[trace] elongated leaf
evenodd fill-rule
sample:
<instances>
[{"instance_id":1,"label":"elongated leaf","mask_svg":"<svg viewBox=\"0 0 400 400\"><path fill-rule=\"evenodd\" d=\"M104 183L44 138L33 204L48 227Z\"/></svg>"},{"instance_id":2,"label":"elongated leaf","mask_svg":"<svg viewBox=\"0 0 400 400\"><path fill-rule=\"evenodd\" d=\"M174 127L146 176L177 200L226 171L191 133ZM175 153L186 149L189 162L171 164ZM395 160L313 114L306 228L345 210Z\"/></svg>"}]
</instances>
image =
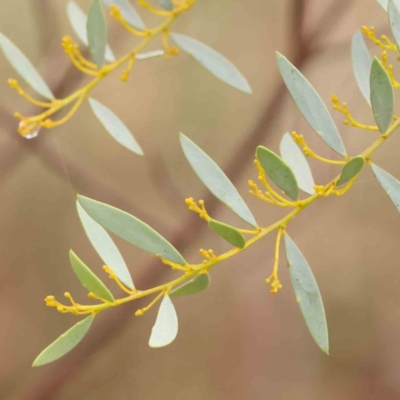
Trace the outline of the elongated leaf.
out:
<instances>
[{"instance_id":1,"label":"elongated leaf","mask_svg":"<svg viewBox=\"0 0 400 400\"><path fill-rule=\"evenodd\" d=\"M180 141L186 157L197 175L206 186L219 200L225 204L242 219L251 225L256 227L257 223L254 217L235 187L225 174L213 160L202 150L188 138L184 135L180 133Z\"/></svg>"},{"instance_id":2,"label":"elongated leaf","mask_svg":"<svg viewBox=\"0 0 400 400\"><path fill-rule=\"evenodd\" d=\"M145 30L145 25L140 16L128 0L103 0L103 3L107 6L116 5L120 10L123 17L127 22L127 23L136 28L140 30Z\"/></svg>"},{"instance_id":3,"label":"elongated leaf","mask_svg":"<svg viewBox=\"0 0 400 400\"><path fill-rule=\"evenodd\" d=\"M337 186L343 185L344 184L348 182L356 176L357 176L364 166L365 162L364 158L360 156L357 156L348 161L345 165L343 169L340 177L338 181L337 182Z\"/></svg>"},{"instance_id":4,"label":"elongated leaf","mask_svg":"<svg viewBox=\"0 0 400 400\"><path fill-rule=\"evenodd\" d=\"M106 231L86 213L79 203L77 201L77 208L79 217L86 233L95 250L103 261L108 267L112 268L119 280L131 289L135 289L131 276L124 260L116 245Z\"/></svg>"},{"instance_id":5,"label":"elongated leaf","mask_svg":"<svg viewBox=\"0 0 400 400\"><path fill-rule=\"evenodd\" d=\"M157 2L160 6L169 11L172 11L174 7L173 4L172 0L157 0Z\"/></svg>"},{"instance_id":6,"label":"elongated leaf","mask_svg":"<svg viewBox=\"0 0 400 400\"><path fill-rule=\"evenodd\" d=\"M119 143L126 148L139 155L143 155L143 151L135 139L132 134L126 126L115 113L98 101L92 98L89 98L89 103L95 115L99 120L108 133Z\"/></svg>"},{"instance_id":7,"label":"elongated leaf","mask_svg":"<svg viewBox=\"0 0 400 400\"><path fill-rule=\"evenodd\" d=\"M381 133L386 132L390 125L393 116L394 104L394 94L393 87L388 74L377 58L375 57L372 63L370 80L371 96L371 105L376 123Z\"/></svg>"},{"instance_id":8,"label":"elongated leaf","mask_svg":"<svg viewBox=\"0 0 400 400\"><path fill-rule=\"evenodd\" d=\"M387 172L376 165L372 163L371 167L377 179L386 193L392 201L396 207L400 213L400 183L397 179Z\"/></svg>"},{"instance_id":9,"label":"elongated leaf","mask_svg":"<svg viewBox=\"0 0 400 400\"><path fill-rule=\"evenodd\" d=\"M387 10L388 6L388 0L377 0L377 1L385 11Z\"/></svg>"},{"instance_id":10,"label":"elongated leaf","mask_svg":"<svg viewBox=\"0 0 400 400\"><path fill-rule=\"evenodd\" d=\"M286 58L281 54L277 52L277 61L280 72L286 85L294 100L304 117L310 125L326 144L342 156L346 156L347 154L340 135L334 122L326 106L316 91L310 83L296 67Z\"/></svg>"},{"instance_id":11,"label":"elongated leaf","mask_svg":"<svg viewBox=\"0 0 400 400\"><path fill-rule=\"evenodd\" d=\"M389 0L388 7L388 15L391 28L393 36L395 39L398 48L400 48L400 13L399 9L397 5L393 0Z\"/></svg>"},{"instance_id":12,"label":"elongated leaf","mask_svg":"<svg viewBox=\"0 0 400 400\"><path fill-rule=\"evenodd\" d=\"M364 41L362 33L358 30L354 35L352 41L352 58L353 70L356 80L358 87L370 106L370 77L372 61L371 57Z\"/></svg>"},{"instance_id":13,"label":"elongated leaf","mask_svg":"<svg viewBox=\"0 0 400 400\"><path fill-rule=\"evenodd\" d=\"M152 329L151 335L149 341L149 346L155 348L163 347L168 345L176 338L178 331L178 320L176 312L173 304L169 296L165 295L162 301L160 306L155 324Z\"/></svg>"},{"instance_id":14,"label":"elongated leaf","mask_svg":"<svg viewBox=\"0 0 400 400\"><path fill-rule=\"evenodd\" d=\"M246 79L232 63L219 53L203 43L193 38L182 34L172 33L171 35L173 39L180 48L192 56L215 76L229 85L245 93L253 93Z\"/></svg>"},{"instance_id":15,"label":"elongated leaf","mask_svg":"<svg viewBox=\"0 0 400 400\"><path fill-rule=\"evenodd\" d=\"M298 303L306 323L311 334L314 339L323 352L329 355L329 344L327 324L324 307L317 283L311 269L303 255L290 237L286 233L285 240L286 254L289 268L292 286Z\"/></svg>"},{"instance_id":16,"label":"elongated leaf","mask_svg":"<svg viewBox=\"0 0 400 400\"><path fill-rule=\"evenodd\" d=\"M241 249L245 248L246 241L244 237L241 232L231 226L215 220L211 219L208 223L210 228L216 233L228 242L234 246Z\"/></svg>"},{"instance_id":17,"label":"elongated leaf","mask_svg":"<svg viewBox=\"0 0 400 400\"><path fill-rule=\"evenodd\" d=\"M262 167L265 171L267 176L289 197L294 201L298 200L298 185L295 176L293 172L289 167L280 157L270 150L262 146L258 146L257 151L257 157Z\"/></svg>"},{"instance_id":18,"label":"elongated leaf","mask_svg":"<svg viewBox=\"0 0 400 400\"><path fill-rule=\"evenodd\" d=\"M305 192L311 195L315 193L314 186L315 184L310 167L304 154L293 140L289 133L285 133L282 138L280 145L280 153L283 160L293 172L299 188Z\"/></svg>"},{"instance_id":19,"label":"elongated leaf","mask_svg":"<svg viewBox=\"0 0 400 400\"><path fill-rule=\"evenodd\" d=\"M115 300L112 294L109 290L103 283L79 258L71 249L70 251L70 261L74 271L84 287L90 292L93 292L94 294L102 299L112 302Z\"/></svg>"},{"instance_id":20,"label":"elongated leaf","mask_svg":"<svg viewBox=\"0 0 400 400\"><path fill-rule=\"evenodd\" d=\"M18 74L38 93L45 98L52 100L54 97L48 86L32 64L29 60L13 42L0 32L0 45L2 49L5 56Z\"/></svg>"},{"instance_id":21,"label":"elongated leaf","mask_svg":"<svg viewBox=\"0 0 400 400\"><path fill-rule=\"evenodd\" d=\"M73 29L76 34L81 41L85 46L88 46L87 23L87 16L81 8L74 2L70 1L67 5L67 12L68 18ZM109 45L107 44L105 54L105 59L110 62L114 62L116 60L114 55Z\"/></svg>"},{"instance_id":22,"label":"elongated leaf","mask_svg":"<svg viewBox=\"0 0 400 400\"><path fill-rule=\"evenodd\" d=\"M105 54L107 42L107 28L105 16L102 7L100 0L91 0L91 4L88 15L87 24L87 34L90 52L91 52L93 59L100 69L104 64L105 58Z\"/></svg>"},{"instance_id":23,"label":"elongated leaf","mask_svg":"<svg viewBox=\"0 0 400 400\"><path fill-rule=\"evenodd\" d=\"M156 50L152 51L144 53L138 53L135 57L136 60L144 60L164 55L164 51L162 50Z\"/></svg>"},{"instance_id":24,"label":"elongated leaf","mask_svg":"<svg viewBox=\"0 0 400 400\"><path fill-rule=\"evenodd\" d=\"M178 297L191 295L199 293L207 289L210 284L210 277L208 273L203 273L205 274L200 274L190 281L175 289L170 293L170 297Z\"/></svg>"},{"instance_id":25,"label":"elongated leaf","mask_svg":"<svg viewBox=\"0 0 400 400\"><path fill-rule=\"evenodd\" d=\"M94 319L94 315L92 315L79 322L63 334L56 340L39 354L37 358L34 361L32 366L35 367L47 364L56 360L60 358L66 354L74 348L82 339L88 331Z\"/></svg>"},{"instance_id":26,"label":"elongated leaf","mask_svg":"<svg viewBox=\"0 0 400 400\"><path fill-rule=\"evenodd\" d=\"M92 218L103 227L108 230L119 236L130 243L150 253L181 265L186 265L186 262L177 250L164 238L148 225L135 217L119 209L83 196L78 195L78 202L89 215Z\"/></svg>"}]
</instances>

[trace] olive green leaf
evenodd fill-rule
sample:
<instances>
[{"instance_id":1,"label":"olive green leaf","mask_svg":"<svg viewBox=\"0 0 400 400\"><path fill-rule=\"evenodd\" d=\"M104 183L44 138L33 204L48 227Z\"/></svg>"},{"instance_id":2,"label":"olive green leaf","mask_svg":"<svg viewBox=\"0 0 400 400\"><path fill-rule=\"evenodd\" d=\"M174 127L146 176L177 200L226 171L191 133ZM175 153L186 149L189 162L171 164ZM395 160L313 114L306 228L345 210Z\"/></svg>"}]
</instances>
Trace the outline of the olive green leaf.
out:
<instances>
[{"instance_id":1,"label":"olive green leaf","mask_svg":"<svg viewBox=\"0 0 400 400\"><path fill-rule=\"evenodd\" d=\"M236 67L231 62L218 52L198 40L182 34L171 33L172 38L181 49L191 55L202 65L218 78L229 85L243 92L250 94L253 92L246 79Z\"/></svg>"},{"instance_id":2,"label":"olive green leaf","mask_svg":"<svg viewBox=\"0 0 400 400\"><path fill-rule=\"evenodd\" d=\"M44 365L54 361L60 358L73 349L83 338L88 331L94 319L94 315L92 315L79 322L63 334L56 340L40 353L34 361L32 366L35 367Z\"/></svg>"},{"instance_id":3,"label":"olive green leaf","mask_svg":"<svg viewBox=\"0 0 400 400\"><path fill-rule=\"evenodd\" d=\"M51 100L55 98L49 88L43 79L29 60L13 42L0 32L0 46L5 56L17 73L38 93L45 98Z\"/></svg>"},{"instance_id":4,"label":"olive green leaf","mask_svg":"<svg viewBox=\"0 0 400 400\"><path fill-rule=\"evenodd\" d=\"M295 201L298 200L298 185L295 176L293 172L289 167L280 157L270 150L262 146L258 146L256 151L257 157L267 176L290 198Z\"/></svg>"},{"instance_id":5,"label":"olive green leaf","mask_svg":"<svg viewBox=\"0 0 400 400\"><path fill-rule=\"evenodd\" d=\"M287 87L299 109L309 124L328 146L341 155L346 156L347 154L340 135L334 122L326 106L316 91L310 83L296 67L285 57L281 54L277 52L277 61L280 72Z\"/></svg>"},{"instance_id":6,"label":"olive green leaf","mask_svg":"<svg viewBox=\"0 0 400 400\"><path fill-rule=\"evenodd\" d=\"M71 249L69 254L71 265L75 273L82 284L88 291L93 293L100 298L110 302L114 302L114 298L112 294L109 290L103 283L78 257Z\"/></svg>"},{"instance_id":7,"label":"olive green leaf","mask_svg":"<svg viewBox=\"0 0 400 400\"><path fill-rule=\"evenodd\" d=\"M173 5L173 1L171 0L157 0L157 2L160 6L169 11L172 11L174 7Z\"/></svg>"},{"instance_id":8,"label":"olive green leaf","mask_svg":"<svg viewBox=\"0 0 400 400\"><path fill-rule=\"evenodd\" d=\"M127 23L136 28L140 30L145 30L145 25L142 20L140 16L134 8L130 3L129 0L103 0L103 3L107 6L116 5L120 10L123 17L127 22Z\"/></svg>"},{"instance_id":9,"label":"olive green leaf","mask_svg":"<svg viewBox=\"0 0 400 400\"><path fill-rule=\"evenodd\" d=\"M90 217L77 201L77 208L79 217L86 233L91 243L98 254L105 264L112 269L121 282L131 289L135 288L127 266L122 256L114 242L104 228L102 227Z\"/></svg>"},{"instance_id":10,"label":"olive green leaf","mask_svg":"<svg viewBox=\"0 0 400 400\"><path fill-rule=\"evenodd\" d=\"M385 69L381 64L379 60L375 57L372 63L370 79L371 97L371 105L376 123L381 133L386 132L392 120L394 107L394 93L392 84L389 76Z\"/></svg>"},{"instance_id":11,"label":"olive green leaf","mask_svg":"<svg viewBox=\"0 0 400 400\"><path fill-rule=\"evenodd\" d=\"M210 283L210 275L207 273L203 273L198 275L192 280L175 289L170 293L170 297L178 297L191 295L199 293L203 291L209 287Z\"/></svg>"},{"instance_id":12,"label":"olive green leaf","mask_svg":"<svg viewBox=\"0 0 400 400\"><path fill-rule=\"evenodd\" d=\"M283 160L293 172L299 187L302 191L311 195L315 193L314 186L315 184L310 167L307 160L305 156L298 146L293 140L289 133L285 133L282 138L280 145L280 153Z\"/></svg>"},{"instance_id":13,"label":"olive green leaf","mask_svg":"<svg viewBox=\"0 0 400 400\"><path fill-rule=\"evenodd\" d=\"M391 0L389 0L388 7L388 15L391 28L393 36L395 39L398 48L400 48L399 43L400 45L400 13L399 8L395 1Z\"/></svg>"},{"instance_id":14,"label":"olive green leaf","mask_svg":"<svg viewBox=\"0 0 400 400\"><path fill-rule=\"evenodd\" d=\"M181 133L180 136L180 141L186 157L197 175L206 186L219 200L225 204L242 219L251 225L257 227L257 222L246 204L235 187L225 174L215 162L201 149L187 137Z\"/></svg>"},{"instance_id":15,"label":"olive green leaf","mask_svg":"<svg viewBox=\"0 0 400 400\"><path fill-rule=\"evenodd\" d=\"M67 5L67 15L70 23L74 31L78 37L85 46L89 45L88 39L87 24L87 16L83 10L74 2L70 1ZM114 62L116 59L109 45L107 43L105 53L105 59L110 62Z\"/></svg>"},{"instance_id":16,"label":"olive green leaf","mask_svg":"<svg viewBox=\"0 0 400 400\"><path fill-rule=\"evenodd\" d=\"M345 165L343 169L340 177L336 184L338 186L342 185L348 182L352 179L361 171L364 166L365 162L364 158L360 156L357 156L348 161Z\"/></svg>"},{"instance_id":17,"label":"olive green leaf","mask_svg":"<svg viewBox=\"0 0 400 400\"><path fill-rule=\"evenodd\" d=\"M292 286L298 303L306 323L311 334L314 339L323 352L329 355L329 346L328 331L324 307L317 283L311 269L303 255L290 237L286 233L285 238L286 255L288 263Z\"/></svg>"},{"instance_id":18,"label":"olive green leaf","mask_svg":"<svg viewBox=\"0 0 400 400\"><path fill-rule=\"evenodd\" d=\"M98 119L106 130L116 141L129 150L139 155L143 155L143 151L135 139L132 134L126 126L116 114L107 107L98 101L92 98L89 98L89 103L91 107L93 112Z\"/></svg>"},{"instance_id":19,"label":"olive green leaf","mask_svg":"<svg viewBox=\"0 0 400 400\"><path fill-rule=\"evenodd\" d=\"M353 70L356 80L358 86L362 94L370 106L370 74L371 70L372 60L364 40L361 32L357 31L354 35L352 41L352 58Z\"/></svg>"},{"instance_id":20,"label":"olive green leaf","mask_svg":"<svg viewBox=\"0 0 400 400\"><path fill-rule=\"evenodd\" d=\"M242 233L233 227L224 223L211 219L208 223L209 227L216 233L221 237L234 246L241 249L245 248L246 241Z\"/></svg>"},{"instance_id":21,"label":"olive green leaf","mask_svg":"<svg viewBox=\"0 0 400 400\"><path fill-rule=\"evenodd\" d=\"M178 320L176 312L173 304L169 296L165 295L162 301L160 306L155 324L152 329L151 335L149 341L149 346L155 348L163 347L168 345L176 338L178 331Z\"/></svg>"},{"instance_id":22,"label":"olive green leaf","mask_svg":"<svg viewBox=\"0 0 400 400\"><path fill-rule=\"evenodd\" d=\"M396 207L400 213L400 183L397 179L387 172L376 165L372 163L371 167L375 176L389 197Z\"/></svg>"},{"instance_id":23,"label":"olive green leaf","mask_svg":"<svg viewBox=\"0 0 400 400\"><path fill-rule=\"evenodd\" d=\"M105 58L105 54L107 42L107 28L106 21L101 2L100 0L91 0L91 4L88 15L87 22L87 35L90 52L91 52L93 59L100 69L104 64Z\"/></svg>"},{"instance_id":24,"label":"olive green leaf","mask_svg":"<svg viewBox=\"0 0 400 400\"><path fill-rule=\"evenodd\" d=\"M78 195L78 202L89 215L92 218L104 228L112 232L137 247L150 253L181 265L186 265L186 262L177 250L164 238L151 227L135 217L121 210L106 204L91 199L83 196Z\"/></svg>"}]
</instances>

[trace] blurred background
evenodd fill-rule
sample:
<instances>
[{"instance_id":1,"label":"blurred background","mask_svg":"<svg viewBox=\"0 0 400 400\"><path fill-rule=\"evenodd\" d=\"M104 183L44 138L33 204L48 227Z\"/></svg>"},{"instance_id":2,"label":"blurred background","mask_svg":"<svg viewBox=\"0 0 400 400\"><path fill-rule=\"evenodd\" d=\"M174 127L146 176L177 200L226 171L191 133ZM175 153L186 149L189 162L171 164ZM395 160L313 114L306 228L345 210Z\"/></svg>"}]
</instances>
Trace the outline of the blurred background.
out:
<instances>
[{"instance_id":1,"label":"blurred background","mask_svg":"<svg viewBox=\"0 0 400 400\"><path fill-rule=\"evenodd\" d=\"M200 0L191 11L178 19L172 30L197 38L227 56L245 75L253 89L253 95L245 95L220 82L185 53L171 59L156 58L135 64L129 83L124 84L113 74L92 95L116 112L130 128L146 154L138 157L114 142L85 103L68 124L42 133L35 140L26 140L17 135L17 121L11 116L15 110L30 116L40 111L23 100L5 82L16 75L2 54L0 58L1 123L0 148L0 398L10 400L148 400L152 399L229 400L259 399L308 400L400 398L399 360L400 310L398 244L400 216L367 167L346 197L322 199L304 212L289 226L290 233L306 256L319 283L328 317L331 356L323 355L310 337L291 290L283 254L280 275L284 288L273 298L263 280L270 275L273 262L274 236L269 237L212 271L212 285L204 294L175 300L181 330L174 343L163 349L150 349L147 343L157 312L156 307L141 318L134 317L134 311L147 301L127 305L99 315L81 344L65 358L44 367L32 369L30 365L39 352L76 322L76 318L45 307L43 299L50 294L60 297L69 290L80 303L87 297L69 265L68 252L71 247L102 278L102 264L86 237L74 209L77 192L124 209L147 222L172 242L190 262L199 262L198 248L213 248L217 255L230 247L209 230L204 222L185 209L184 197L204 198L212 217L241 226L236 216L209 194L187 163L178 143L178 131L184 132L214 158L245 196L247 179L257 178L252 163L256 146L261 144L277 151L282 133L292 129L304 134L311 147L326 157L335 157L306 124L283 85L275 63L275 49L283 53L306 74L328 105L333 92L346 102L358 120L372 124L372 115L356 86L351 67L350 44L353 33L363 25L375 25L378 33L390 34L386 14L374 0L316 0L216 1ZM64 97L83 85L87 78L72 68L59 43L66 33L75 38L66 16L66 1L42 0L1 1L0 30L13 40L38 67L57 97ZM173 278L174 273L139 250L116 238L138 288L148 288ZM376 133L355 130L342 125L342 115L334 114L350 154L356 155L376 139ZM373 157L377 164L400 177L399 151L400 138L397 134ZM117 56L131 50L135 40L113 21L109 20L109 42ZM263 226L280 218L281 212L246 195L246 200ZM317 183L325 183L338 173L338 168L311 162ZM148 26L156 25L159 18L141 13ZM77 1L87 11L88 0ZM149 49L162 48L157 40ZM379 49L371 47L371 54L380 54ZM119 289L110 284L116 295Z\"/></svg>"}]
</instances>

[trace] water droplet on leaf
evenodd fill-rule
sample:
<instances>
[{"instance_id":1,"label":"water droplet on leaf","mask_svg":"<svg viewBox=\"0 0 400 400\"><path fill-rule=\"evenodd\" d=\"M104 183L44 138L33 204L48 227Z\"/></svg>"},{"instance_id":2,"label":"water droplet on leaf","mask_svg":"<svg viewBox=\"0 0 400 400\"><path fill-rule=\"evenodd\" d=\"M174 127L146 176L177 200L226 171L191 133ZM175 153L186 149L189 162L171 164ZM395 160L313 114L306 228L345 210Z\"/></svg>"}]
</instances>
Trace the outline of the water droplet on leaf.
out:
<instances>
[{"instance_id":1,"label":"water droplet on leaf","mask_svg":"<svg viewBox=\"0 0 400 400\"><path fill-rule=\"evenodd\" d=\"M32 130L22 135L24 138L29 139L36 138L38 135L41 129L41 125L37 125L33 127ZM25 126L24 122L22 120L19 124L19 129L24 128Z\"/></svg>"}]
</instances>

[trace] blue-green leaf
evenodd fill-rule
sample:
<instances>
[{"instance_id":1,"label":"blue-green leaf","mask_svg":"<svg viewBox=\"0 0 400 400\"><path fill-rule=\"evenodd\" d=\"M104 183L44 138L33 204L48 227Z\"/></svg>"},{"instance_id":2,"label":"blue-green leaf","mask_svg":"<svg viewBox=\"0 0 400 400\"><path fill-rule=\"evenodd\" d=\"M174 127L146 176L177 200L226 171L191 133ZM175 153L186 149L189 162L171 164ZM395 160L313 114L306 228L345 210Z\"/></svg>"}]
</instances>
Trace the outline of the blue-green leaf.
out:
<instances>
[{"instance_id":1,"label":"blue-green leaf","mask_svg":"<svg viewBox=\"0 0 400 400\"><path fill-rule=\"evenodd\" d=\"M170 297L178 297L192 295L199 293L207 289L210 284L210 276L207 272L199 275L192 280L175 289L170 293Z\"/></svg>"},{"instance_id":2,"label":"blue-green leaf","mask_svg":"<svg viewBox=\"0 0 400 400\"><path fill-rule=\"evenodd\" d=\"M89 215L92 218L103 227L108 230L119 236L128 242L150 253L181 265L186 265L187 263L177 250L164 238L152 228L137 218L123 211L109 205L78 195L78 202Z\"/></svg>"},{"instance_id":3,"label":"blue-green leaf","mask_svg":"<svg viewBox=\"0 0 400 400\"><path fill-rule=\"evenodd\" d=\"M186 157L197 175L206 186L219 200L225 204L242 219L251 225L257 227L257 222L246 204L232 183L220 168L209 156L187 137L180 133L180 141Z\"/></svg>"},{"instance_id":4,"label":"blue-green leaf","mask_svg":"<svg viewBox=\"0 0 400 400\"><path fill-rule=\"evenodd\" d=\"M211 219L208 223L210 228L221 237L234 246L238 248L242 249L246 246L246 241L242 233L233 227L224 223Z\"/></svg>"},{"instance_id":5,"label":"blue-green leaf","mask_svg":"<svg viewBox=\"0 0 400 400\"><path fill-rule=\"evenodd\" d=\"M77 201L77 208L79 217L86 233L91 243L98 254L105 264L112 269L121 282L131 289L135 288L130 274L126 264L116 245L103 227L102 227L88 215Z\"/></svg>"},{"instance_id":6,"label":"blue-green leaf","mask_svg":"<svg viewBox=\"0 0 400 400\"><path fill-rule=\"evenodd\" d=\"M87 24L87 35L89 47L91 53L94 61L100 69L104 64L105 58L105 54L107 42L107 28L106 21L101 2L100 0L91 0L91 4L88 15Z\"/></svg>"},{"instance_id":7,"label":"blue-green leaf","mask_svg":"<svg viewBox=\"0 0 400 400\"><path fill-rule=\"evenodd\" d=\"M40 353L33 363L33 367L44 365L54 361L60 358L73 349L83 338L88 331L94 319L94 315L92 315L79 322L63 334L56 340L50 345Z\"/></svg>"},{"instance_id":8,"label":"blue-green leaf","mask_svg":"<svg viewBox=\"0 0 400 400\"><path fill-rule=\"evenodd\" d=\"M135 28L142 30L146 28L144 23L140 16L128 0L103 0L103 3L107 6L116 5L120 10L123 17L127 22L129 24Z\"/></svg>"},{"instance_id":9,"label":"blue-green leaf","mask_svg":"<svg viewBox=\"0 0 400 400\"><path fill-rule=\"evenodd\" d=\"M152 329L151 335L149 341L149 346L155 348L163 347L168 345L176 338L178 331L178 320L176 312L173 304L169 296L165 295L161 303L155 324Z\"/></svg>"},{"instance_id":10,"label":"blue-green leaf","mask_svg":"<svg viewBox=\"0 0 400 400\"><path fill-rule=\"evenodd\" d=\"M280 153L283 160L293 172L299 188L305 192L311 195L315 193L314 186L315 184L310 167L305 156L298 146L293 140L289 133L285 133L282 138L280 145Z\"/></svg>"},{"instance_id":11,"label":"blue-green leaf","mask_svg":"<svg viewBox=\"0 0 400 400\"><path fill-rule=\"evenodd\" d=\"M400 213L400 182L393 176L376 165L372 163L371 167L377 179L386 193L392 201Z\"/></svg>"},{"instance_id":12,"label":"blue-green leaf","mask_svg":"<svg viewBox=\"0 0 400 400\"><path fill-rule=\"evenodd\" d=\"M345 165L343 169L340 177L336 185L339 186L344 184L348 182L352 179L357 176L364 166L365 162L364 158L360 156L357 156L348 161Z\"/></svg>"},{"instance_id":13,"label":"blue-green leaf","mask_svg":"<svg viewBox=\"0 0 400 400\"><path fill-rule=\"evenodd\" d=\"M98 101L92 98L89 98L89 103L95 115L99 120L108 133L119 143L126 148L139 155L143 155L143 151L127 127L115 113Z\"/></svg>"},{"instance_id":14,"label":"blue-green leaf","mask_svg":"<svg viewBox=\"0 0 400 400\"><path fill-rule=\"evenodd\" d=\"M174 8L172 0L157 0L157 2L160 6L169 11L172 11Z\"/></svg>"},{"instance_id":15,"label":"blue-green leaf","mask_svg":"<svg viewBox=\"0 0 400 400\"><path fill-rule=\"evenodd\" d=\"M171 35L173 39L180 48L192 56L215 76L229 85L245 93L253 93L246 79L232 63L219 53L203 43L193 38L182 34L172 33Z\"/></svg>"},{"instance_id":16,"label":"blue-green leaf","mask_svg":"<svg viewBox=\"0 0 400 400\"><path fill-rule=\"evenodd\" d=\"M67 5L67 15L71 25L74 31L78 37L85 46L88 46L87 23L87 16L81 8L74 2L70 1ZM105 59L110 62L114 62L116 60L114 55L109 45L107 44L105 54Z\"/></svg>"},{"instance_id":17,"label":"blue-green leaf","mask_svg":"<svg viewBox=\"0 0 400 400\"><path fill-rule=\"evenodd\" d=\"M52 100L54 97L48 86L32 64L27 57L23 54L19 48L4 35L0 32L0 45L2 49L5 56L15 70L34 90L45 98Z\"/></svg>"},{"instance_id":18,"label":"blue-green leaf","mask_svg":"<svg viewBox=\"0 0 400 400\"><path fill-rule=\"evenodd\" d=\"M256 151L257 157L267 176L290 198L295 201L298 200L298 185L295 176L293 172L289 167L280 157L270 150L262 146L258 146Z\"/></svg>"},{"instance_id":19,"label":"blue-green leaf","mask_svg":"<svg viewBox=\"0 0 400 400\"><path fill-rule=\"evenodd\" d=\"M285 240L286 253L292 285L296 298L306 323L311 334L314 339L323 352L329 355L329 344L327 324L324 307L317 283L311 269L303 255L290 237L286 233Z\"/></svg>"},{"instance_id":20,"label":"blue-green leaf","mask_svg":"<svg viewBox=\"0 0 400 400\"><path fill-rule=\"evenodd\" d=\"M75 273L82 284L88 291L93 293L100 298L108 301L113 303L114 299L112 294L109 290L104 284L79 258L71 249L69 254L71 265Z\"/></svg>"},{"instance_id":21,"label":"blue-green leaf","mask_svg":"<svg viewBox=\"0 0 400 400\"><path fill-rule=\"evenodd\" d=\"M371 70L372 60L364 40L361 32L357 31L354 35L352 41L352 58L353 70L356 80L358 86L362 94L370 106L370 74Z\"/></svg>"},{"instance_id":22,"label":"blue-green leaf","mask_svg":"<svg viewBox=\"0 0 400 400\"><path fill-rule=\"evenodd\" d=\"M376 123L381 133L386 132L389 127L392 120L394 108L394 93L392 84L389 76L385 69L381 64L379 60L375 57L372 63L370 80L371 96L371 105Z\"/></svg>"},{"instance_id":23,"label":"blue-green leaf","mask_svg":"<svg viewBox=\"0 0 400 400\"><path fill-rule=\"evenodd\" d=\"M316 91L310 83L296 67L285 57L281 54L277 52L277 58L278 66L284 81L295 102L306 120L310 125L326 144L339 154L343 156L347 155L343 142L335 124L326 106Z\"/></svg>"},{"instance_id":24,"label":"blue-green leaf","mask_svg":"<svg viewBox=\"0 0 400 400\"><path fill-rule=\"evenodd\" d=\"M393 0L389 0L388 7L388 15L391 28L393 36L395 39L398 48L400 48L400 12L397 4Z\"/></svg>"}]
</instances>

